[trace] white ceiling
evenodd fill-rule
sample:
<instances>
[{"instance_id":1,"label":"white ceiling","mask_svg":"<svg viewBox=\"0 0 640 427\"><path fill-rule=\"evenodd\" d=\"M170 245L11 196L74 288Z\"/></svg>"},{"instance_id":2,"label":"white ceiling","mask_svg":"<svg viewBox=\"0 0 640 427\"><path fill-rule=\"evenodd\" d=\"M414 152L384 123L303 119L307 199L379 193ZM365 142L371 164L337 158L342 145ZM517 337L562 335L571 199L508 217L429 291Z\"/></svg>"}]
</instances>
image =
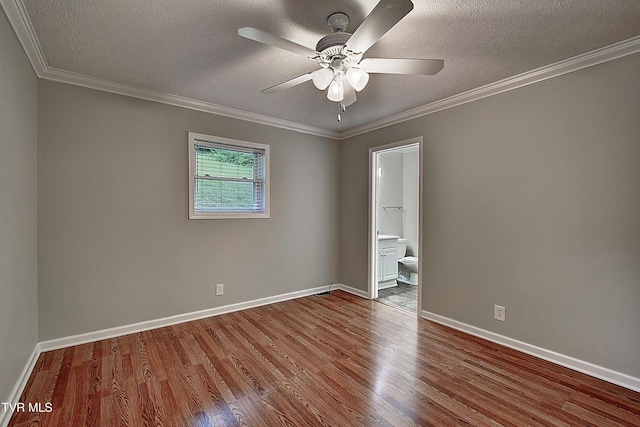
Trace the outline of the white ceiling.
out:
<instances>
[{"instance_id":1,"label":"white ceiling","mask_svg":"<svg viewBox=\"0 0 640 427\"><path fill-rule=\"evenodd\" d=\"M539 69L623 41L631 42L634 51L640 51L640 0L413 0L415 8L366 53L365 57L427 58L444 59L445 69L435 76L372 75L368 86L358 94L358 101L348 109L341 123L336 120L337 104L329 100L309 82L276 94L263 95L260 90L318 68L313 60L237 36L237 28L249 26L265 30L312 48L320 38L328 33L327 16L336 11L346 12L352 20L347 30L353 32L375 5L375 0L0 0L7 15L40 77L80 84L255 120L337 137L385 122L390 117L446 100L474 89Z\"/></svg>"}]
</instances>

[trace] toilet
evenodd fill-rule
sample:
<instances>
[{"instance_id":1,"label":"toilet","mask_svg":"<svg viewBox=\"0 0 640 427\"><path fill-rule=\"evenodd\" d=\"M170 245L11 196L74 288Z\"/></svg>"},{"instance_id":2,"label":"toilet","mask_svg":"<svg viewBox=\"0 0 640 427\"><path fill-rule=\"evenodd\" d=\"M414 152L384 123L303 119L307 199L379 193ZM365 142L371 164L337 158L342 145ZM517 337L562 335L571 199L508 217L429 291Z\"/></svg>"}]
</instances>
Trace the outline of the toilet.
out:
<instances>
[{"instance_id":1,"label":"toilet","mask_svg":"<svg viewBox=\"0 0 640 427\"><path fill-rule=\"evenodd\" d=\"M398 249L397 254L399 266L399 270L405 269L410 272L409 282L408 283L412 285L417 285L418 273L418 258L414 256L406 256L406 238L398 238Z\"/></svg>"}]
</instances>

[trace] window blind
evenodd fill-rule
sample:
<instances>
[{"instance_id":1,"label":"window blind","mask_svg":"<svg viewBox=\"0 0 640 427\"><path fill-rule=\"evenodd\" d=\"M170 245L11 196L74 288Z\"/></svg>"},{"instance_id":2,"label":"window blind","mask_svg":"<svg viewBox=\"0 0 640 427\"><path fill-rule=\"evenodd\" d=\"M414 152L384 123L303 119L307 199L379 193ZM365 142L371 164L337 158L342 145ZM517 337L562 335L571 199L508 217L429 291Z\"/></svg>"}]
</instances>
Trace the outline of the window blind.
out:
<instances>
[{"instance_id":1,"label":"window blind","mask_svg":"<svg viewBox=\"0 0 640 427\"><path fill-rule=\"evenodd\" d=\"M194 212L239 212L260 214L265 212L265 181L266 177L265 158L265 149L252 147L239 146L213 142L195 141L193 150L194 180L193 190Z\"/></svg>"}]
</instances>

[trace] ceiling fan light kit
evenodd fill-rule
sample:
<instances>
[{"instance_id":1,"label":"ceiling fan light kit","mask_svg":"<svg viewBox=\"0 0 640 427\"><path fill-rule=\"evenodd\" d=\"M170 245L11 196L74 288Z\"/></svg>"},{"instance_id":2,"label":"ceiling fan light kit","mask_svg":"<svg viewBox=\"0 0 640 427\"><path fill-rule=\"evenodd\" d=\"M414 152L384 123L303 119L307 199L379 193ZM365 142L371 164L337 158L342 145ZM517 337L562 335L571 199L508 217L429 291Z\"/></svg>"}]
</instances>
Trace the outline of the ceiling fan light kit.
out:
<instances>
[{"instance_id":1,"label":"ceiling fan light kit","mask_svg":"<svg viewBox=\"0 0 640 427\"><path fill-rule=\"evenodd\" d=\"M333 80L335 74L333 68L323 68L313 72L312 81L316 88L320 90L324 90L328 88L330 84Z\"/></svg>"},{"instance_id":2,"label":"ceiling fan light kit","mask_svg":"<svg viewBox=\"0 0 640 427\"><path fill-rule=\"evenodd\" d=\"M332 101L339 102L343 101L344 97L344 85L343 81L338 81L334 80L330 85L327 94L327 98Z\"/></svg>"},{"instance_id":3,"label":"ceiling fan light kit","mask_svg":"<svg viewBox=\"0 0 640 427\"><path fill-rule=\"evenodd\" d=\"M436 59L418 59L362 58L365 52L413 9L413 3L409 0L381 0L352 34L345 32L350 21L348 16L341 12L332 13L326 21L333 32L318 40L315 50L264 31L248 27L238 29L238 34L245 38L282 49L315 60L321 69L297 77L263 90L262 93L274 93L311 80L316 88L323 90L327 89L327 99L339 103L339 111L344 112L346 107L353 104L357 100L356 93L362 91L369 81L369 73L404 74L435 75L444 67L444 61ZM337 121L341 120L340 112Z\"/></svg>"},{"instance_id":4,"label":"ceiling fan light kit","mask_svg":"<svg viewBox=\"0 0 640 427\"><path fill-rule=\"evenodd\" d=\"M362 90L367 84L369 80L369 74L359 68L351 67L346 71L346 76L349 82L353 87L358 92Z\"/></svg>"}]
</instances>

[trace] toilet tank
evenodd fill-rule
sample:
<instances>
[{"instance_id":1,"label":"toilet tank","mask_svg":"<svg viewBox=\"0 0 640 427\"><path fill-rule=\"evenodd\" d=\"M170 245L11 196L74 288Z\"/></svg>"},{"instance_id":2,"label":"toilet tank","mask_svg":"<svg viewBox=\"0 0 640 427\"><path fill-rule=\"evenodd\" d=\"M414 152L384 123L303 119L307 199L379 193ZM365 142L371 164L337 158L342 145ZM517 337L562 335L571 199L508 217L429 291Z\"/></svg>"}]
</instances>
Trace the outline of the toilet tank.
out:
<instances>
[{"instance_id":1,"label":"toilet tank","mask_svg":"<svg viewBox=\"0 0 640 427\"><path fill-rule=\"evenodd\" d=\"M406 253L406 239L404 238L399 238L398 241L397 254L397 258L400 259L404 257Z\"/></svg>"}]
</instances>

